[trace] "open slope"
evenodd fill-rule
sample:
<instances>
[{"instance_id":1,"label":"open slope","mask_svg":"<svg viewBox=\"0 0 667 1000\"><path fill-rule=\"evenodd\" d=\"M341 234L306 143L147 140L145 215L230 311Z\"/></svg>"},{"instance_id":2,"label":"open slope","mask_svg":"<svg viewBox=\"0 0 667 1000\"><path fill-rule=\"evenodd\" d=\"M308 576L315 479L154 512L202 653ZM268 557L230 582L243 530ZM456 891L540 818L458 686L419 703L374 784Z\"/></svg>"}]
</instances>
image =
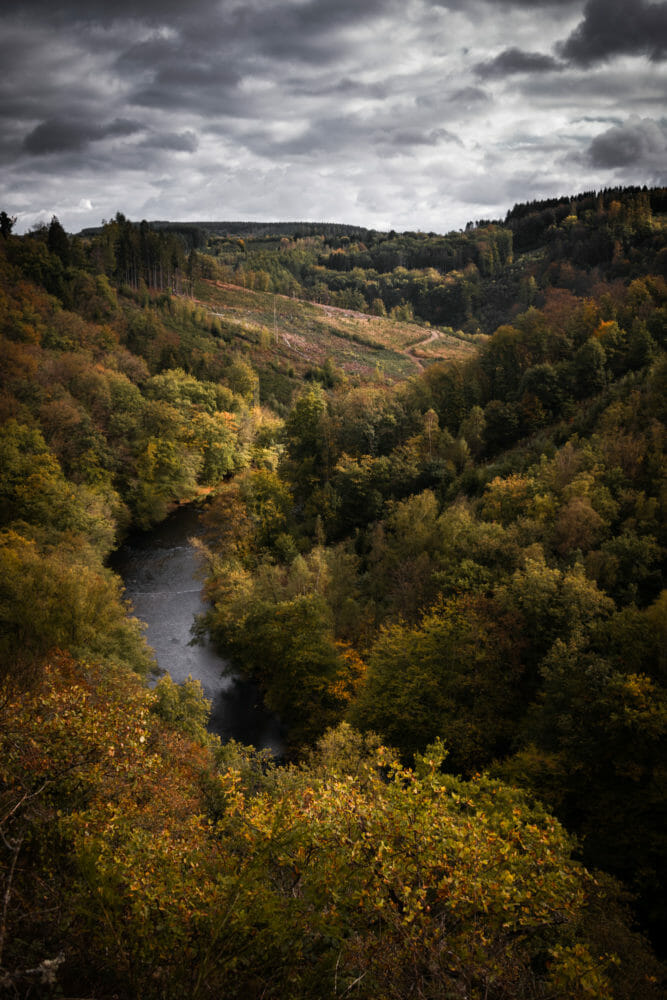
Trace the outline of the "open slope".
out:
<instances>
[{"instance_id":1,"label":"open slope","mask_svg":"<svg viewBox=\"0 0 667 1000\"><path fill-rule=\"evenodd\" d=\"M423 360L462 360L471 356L476 350L474 343L445 331L436 330L411 322L406 322L245 288L227 283L202 280L196 283L195 296L199 304L221 319L226 334L234 334L256 345L257 351L267 357L283 359L297 370L326 364L327 360L348 375L364 379L379 371L391 382L416 373L423 368Z\"/></svg>"}]
</instances>

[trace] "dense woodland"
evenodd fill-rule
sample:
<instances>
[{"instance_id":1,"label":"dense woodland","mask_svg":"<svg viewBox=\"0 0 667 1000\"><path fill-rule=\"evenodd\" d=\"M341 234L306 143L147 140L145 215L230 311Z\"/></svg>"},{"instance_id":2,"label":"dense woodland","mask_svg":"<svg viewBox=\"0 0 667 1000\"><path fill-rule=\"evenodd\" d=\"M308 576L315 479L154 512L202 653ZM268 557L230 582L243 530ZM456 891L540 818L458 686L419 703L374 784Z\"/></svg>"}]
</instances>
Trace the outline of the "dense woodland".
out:
<instances>
[{"instance_id":1,"label":"dense woodland","mask_svg":"<svg viewBox=\"0 0 667 1000\"><path fill-rule=\"evenodd\" d=\"M57 220L17 237L9 214L0 212L0 991L14 997L177 998L407 998L655 1000L664 995L664 942L667 938L667 648L665 420L667 416L667 190L624 189L515 206L502 221L471 223L463 233L398 233L311 224L134 223L122 216L74 237ZM183 501L201 502L207 614L195 625L257 683L289 734L285 760L209 735L206 708L198 683L146 682L154 663L108 558L130 528L150 529ZM386 374L369 332L348 338L358 358L315 363L280 333L281 312L302 302L383 320L387 339L400 324L414 324L415 341L446 334L468 352L444 361L401 355L413 374ZM239 320L234 288L256 297L269 316L264 326Z\"/></svg>"}]
</instances>

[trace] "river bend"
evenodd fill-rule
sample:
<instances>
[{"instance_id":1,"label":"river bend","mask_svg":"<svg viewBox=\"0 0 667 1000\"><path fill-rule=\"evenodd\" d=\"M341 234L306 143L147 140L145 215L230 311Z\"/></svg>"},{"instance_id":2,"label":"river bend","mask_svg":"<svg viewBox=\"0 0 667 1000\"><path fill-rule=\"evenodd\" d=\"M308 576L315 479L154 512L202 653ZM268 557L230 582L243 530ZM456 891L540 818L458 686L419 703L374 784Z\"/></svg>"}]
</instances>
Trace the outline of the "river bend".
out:
<instances>
[{"instance_id":1,"label":"river bend","mask_svg":"<svg viewBox=\"0 0 667 1000\"><path fill-rule=\"evenodd\" d=\"M181 507L150 532L133 533L113 556L112 567L121 576L135 615L146 624L146 638L155 653L160 673L167 671L175 682L183 682L189 675L201 682L205 694L212 704L209 729L225 740L232 738L248 745L269 749L278 756L282 753L283 745L279 722L264 709L259 692L253 684L229 672L229 666L210 643L191 645L191 629L195 616L206 610L201 595L201 583L197 575L199 558L190 540L201 533L197 507L191 505Z\"/></svg>"}]
</instances>

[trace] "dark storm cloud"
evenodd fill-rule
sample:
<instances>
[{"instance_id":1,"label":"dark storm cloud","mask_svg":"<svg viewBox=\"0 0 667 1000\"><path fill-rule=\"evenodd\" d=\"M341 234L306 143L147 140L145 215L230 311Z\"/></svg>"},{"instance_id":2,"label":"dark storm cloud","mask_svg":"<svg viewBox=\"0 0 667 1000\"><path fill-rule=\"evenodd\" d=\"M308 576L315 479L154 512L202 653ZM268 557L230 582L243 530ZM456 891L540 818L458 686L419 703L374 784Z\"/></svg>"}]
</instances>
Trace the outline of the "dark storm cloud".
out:
<instances>
[{"instance_id":1,"label":"dark storm cloud","mask_svg":"<svg viewBox=\"0 0 667 1000\"><path fill-rule=\"evenodd\" d=\"M106 39L95 35L100 29L140 24L160 34L129 48L116 65L120 73L136 73L140 70L154 78L142 94L141 103L159 107L161 86L165 87L165 102L177 96L175 86L210 88L221 82L227 85L249 72L256 71L259 65L303 65L317 68L338 63L350 47L351 35L378 16L396 8L397 0L325 0L288 0L249 2L242 0L192 0L185 6L181 0L114 0L113 5L106 0L65 0L55 5L45 0L24 0L13 20L24 25L50 23L79 35L91 50L97 45L103 50ZM188 107L189 101L186 94L179 103Z\"/></svg>"},{"instance_id":2,"label":"dark storm cloud","mask_svg":"<svg viewBox=\"0 0 667 1000\"><path fill-rule=\"evenodd\" d=\"M140 106L174 108L197 108L203 113L220 107L226 93L234 90L241 78L239 72L212 42L209 49L176 39L156 38L133 46L121 55L116 62L116 70L131 88L129 98L130 102Z\"/></svg>"},{"instance_id":3,"label":"dark storm cloud","mask_svg":"<svg viewBox=\"0 0 667 1000\"><path fill-rule=\"evenodd\" d=\"M132 46L120 55L116 62L116 68L122 76L126 74L139 77L149 77L165 87L180 86L188 87L213 84L234 85L240 78L239 72L226 56L225 46L216 44L215 37L209 36L207 45L177 38L154 38Z\"/></svg>"},{"instance_id":4,"label":"dark storm cloud","mask_svg":"<svg viewBox=\"0 0 667 1000\"><path fill-rule=\"evenodd\" d=\"M105 0L88 0L84 3L79 0L60 0L56 5L50 0L22 0L18 15L27 18L37 17L58 23L84 24L89 23L103 24L126 19L142 21L149 23L164 23L183 16L184 10L182 0L115 0L112 4ZM187 8L188 16L209 12L217 6L214 0L189 0Z\"/></svg>"},{"instance_id":5,"label":"dark storm cloud","mask_svg":"<svg viewBox=\"0 0 667 1000\"><path fill-rule=\"evenodd\" d=\"M0 13L0 66L0 112L21 120L25 132L25 124L32 125L52 117L73 120L94 120L93 115L85 113L101 94L96 65L85 84L81 78L83 61L88 59L88 68L95 63L78 43L73 32L59 33L40 25L11 25ZM108 107L102 113L103 120L114 114ZM126 113L123 108L118 110L119 117Z\"/></svg>"},{"instance_id":6,"label":"dark storm cloud","mask_svg":"<svg viewBox=\"0 0 667 1000\"><path fill-rule=\"evenodd\" d=\"M554 57L541 53L525 52L517 48L508 48L491 60L478 63L475 67L477 74L483 78L505 77L511 75L522 73L540 73L563 69L563 64L558 62Z\"/></svg>"},{"instance_id":7,"label":"dark storm cloud","mask_svg":"<svg viewBox=\"0 0 667 1000\"><path fill-rule=\"evenodd\" d=\"M297 58L308 62L312 60L330 62L336 58L336 53L343 42L336 34L369 21L395 5L387 0L364 0L363 5L356 0L309 0L309 2L296 5L286 4L268 7L252 19L251 25L253 39L262 53L275 58Z\"/></svg>"},{"instance_id":8,"label":"dark storm cloud","mask_svg":"<svg viewBox=\"0 0 667 1000\"><path fill-rule=\"evenodd\" d=\"M648 4L643 0L587 0L583 20L559 49L561 56L584 67L620 54L647 55L653 62L667 58L667 3Z\"/></svg>"},{"instance_id":9,"label":"dark storm cloud","mask_svg":"<svg viewBox=\"0 0 667 1000\"><path fill-rule=\"evenodd\" d=\"M632 166L660 171L663 177L667 175L667 124L646 118L642 119L635 116L624 123L614 126L598 136L591 142L588 152L589 159L593 166L608 169Z\"/></svg>"},{"instance_id":10,"label":"dark storm cloud","mask_svg":"<svg viewBox=\"0 0 667 1000\"><path fill-rule=\"evenodd\" d=\"M130 89L130 101L138 106L169 109L180 108L203 114L242 116L264 110L255 106L256 98L240 91L239 86L244 79L269 74L275 84L289 88L289 80L281 79L287 69L301 95L323 95L322 73L327 65L337 69L355 46L354 34L380 13L392 6L393 0L368 0L361 8L356 0L310 0L306 3L283 2L255 9L250 5L232 7L228 4L215 9L208 18L189 17L176 25L173 30L157 34L129 47L117 57L115 67ZM378 98L385 95L380 85L376 90ZM340 88L355 86L350 80ZM365 85L370 96L374 87ZM330 88L335 87L337 81L329 81Z\"/></svg>"},{"instance_id":11,"label":"dark storm cloud","mask_svg":"<svg viewBox=\"0 0 667 1000\"><path fill-rule=\"evenodd\" d=\"M74 119L51 118L39 124L25 137L23 145L26 152L36 156L57 153L81 151L90 144L104 139L129 136L141 130L140 123L125 119L117 119L105 125L99 125Z\"/></svg>"}]
</instances>

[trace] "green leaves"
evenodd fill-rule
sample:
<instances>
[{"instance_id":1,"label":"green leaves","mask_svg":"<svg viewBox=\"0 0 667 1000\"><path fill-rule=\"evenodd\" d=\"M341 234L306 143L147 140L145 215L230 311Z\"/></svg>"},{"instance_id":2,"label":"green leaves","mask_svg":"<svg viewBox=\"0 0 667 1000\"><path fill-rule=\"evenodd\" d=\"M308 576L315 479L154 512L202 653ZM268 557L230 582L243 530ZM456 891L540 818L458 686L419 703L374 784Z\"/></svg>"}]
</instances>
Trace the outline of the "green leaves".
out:
<instances>
[{"instance_id":1,"label":"green leaves","mask_svg":"<svg viewBox=\"0 0 667 1000\"><path fill-rule=\"evenodd\" d=\"M54 649L67 650L132 668L140 673L147 673L152 661L136 619L128 619L118 580L107 570L86 559L87 552L75 555L65 550L48 550L14 531L0 532L0 680L10 676L19 685L30 684L39 673L45 656Z\"/></svg>"},{"instance_id":2,"label":"green leaves","mask_svg":"<svg viewBox=\"0 0 667 1000\"><path fill-rule=\"evenodd\" d=\"M156 715L194 740L205 743L207 739L206 724L210 715L211 702L204 697L201 682L189 676L182 684L175 684L167 673L159 680L154 689L154 702L152 709Z\"/></svg>"},{"instance_id":3,"label":"green leaves","mask_svg":"<svg viewBox=\"0 0 667 1000\"><path fill-rule=\"evenodd\" d=\"M351 711L351 719L358 725L378 731L391 743L410 753L420 751L436 737L442 737L449 752L448 767L457 772L469 773L487 764L506 747L521 707L520 692L522 669L511 617L502 615L498 607L484 598L466 596L439 603L415 628L400 624L384 628L370 655L368 673L357 700Z\"/></svg>"}]
</instances>

